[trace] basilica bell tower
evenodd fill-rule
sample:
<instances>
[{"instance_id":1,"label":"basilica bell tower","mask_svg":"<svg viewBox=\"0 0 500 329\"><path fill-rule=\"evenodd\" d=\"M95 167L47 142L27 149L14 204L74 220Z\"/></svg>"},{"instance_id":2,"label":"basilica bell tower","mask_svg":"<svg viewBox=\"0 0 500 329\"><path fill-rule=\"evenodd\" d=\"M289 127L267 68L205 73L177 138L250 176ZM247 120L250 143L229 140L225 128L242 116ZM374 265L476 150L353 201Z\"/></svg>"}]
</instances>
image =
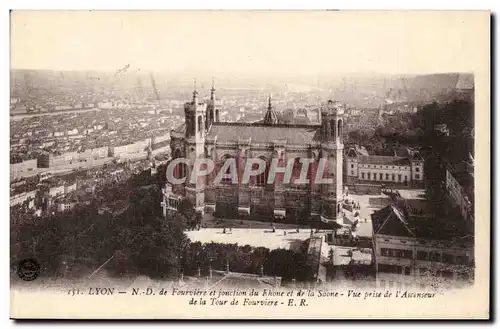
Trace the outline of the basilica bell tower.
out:
<instances>
[{"instance_id":1,"label":"basilica bell tower","mask_svg":"<svg viewBox=\"0 0 500 329\"><path fill-rule=\"evenodd\" d=\"M204 187L203 177L201 177L194 182L191 181L192 171L197 169L192 167L197 159L204 157L205 143L205 139L207 128L206 122L207 116L207 104L198 100L198 93L196 89L196 80L194 80L194 89L192 102L185 104L185 118L186 122L185 139L185 143L186 157L190 164L187 171L185 187L186 192L186 196L194 206L197 212L204 212Z\"/></svg>"},{"instance_id":2,"label":"basilica bell tower","mask_svg":"<svg viewBox=\"0 0 500 329\"><path fill-rule=\"evenodd\" d=\"M320 160L321 158L325 164L324 173L323 178L331 180L331 183L321 185L321 221L328 223L335 221L339 224L343 224L343 212L342 208L343 194L343 126L344 106L338 102L329 100L325 106L321 109L321 125L322 123L321 133L322 143Z\"/></svg>"}]
</instances>

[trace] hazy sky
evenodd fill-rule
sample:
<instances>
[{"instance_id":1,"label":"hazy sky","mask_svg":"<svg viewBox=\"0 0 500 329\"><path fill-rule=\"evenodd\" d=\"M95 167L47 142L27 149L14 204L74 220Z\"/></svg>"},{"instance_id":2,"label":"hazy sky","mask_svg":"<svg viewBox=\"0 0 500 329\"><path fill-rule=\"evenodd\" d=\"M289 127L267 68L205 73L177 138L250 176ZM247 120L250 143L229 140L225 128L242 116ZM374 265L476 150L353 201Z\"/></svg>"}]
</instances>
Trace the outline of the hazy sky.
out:
<instances>
[{"instance_id":1,"label":"hazy sky","mask_svg":"<svg viewBox=\"0 0 500 329\"><path fill-rule=\"evenodd\" d=\"M485 48L489 39L489 14L482 12L422 12L418 13L384 12L267 12L168 12L164 11L120 12L103 11L85 12L27 12L12 12L11 19L11 68L66 70L115 70L129 64L132 69L163 71L185 71L256 74L304 74L362 72L401 73L463 72L475 70L479 62L488 60L489 50Z\"/></svg>"}]
</instances>

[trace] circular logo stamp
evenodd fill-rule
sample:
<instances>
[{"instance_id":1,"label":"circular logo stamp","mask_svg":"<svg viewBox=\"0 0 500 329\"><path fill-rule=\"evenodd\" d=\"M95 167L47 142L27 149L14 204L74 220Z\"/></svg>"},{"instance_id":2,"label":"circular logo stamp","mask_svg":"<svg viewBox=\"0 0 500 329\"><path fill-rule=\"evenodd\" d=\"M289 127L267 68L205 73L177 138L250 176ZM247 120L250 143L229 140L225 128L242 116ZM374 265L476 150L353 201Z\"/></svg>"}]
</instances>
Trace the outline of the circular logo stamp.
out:
<instances>
[{"instance_id":1,"label":"circular logo stamp","mask_svg":"<svg viewBox=\"0 0 500 329\"><path fill-rule=\"evenodd\" d=\"M32 281L36 279L39 275L40 273L40 266L38 262L36 260L32 259L26 259L19 262L17 270L17 273L20 278L25 281Z\"/></svg>"}]
</instances>

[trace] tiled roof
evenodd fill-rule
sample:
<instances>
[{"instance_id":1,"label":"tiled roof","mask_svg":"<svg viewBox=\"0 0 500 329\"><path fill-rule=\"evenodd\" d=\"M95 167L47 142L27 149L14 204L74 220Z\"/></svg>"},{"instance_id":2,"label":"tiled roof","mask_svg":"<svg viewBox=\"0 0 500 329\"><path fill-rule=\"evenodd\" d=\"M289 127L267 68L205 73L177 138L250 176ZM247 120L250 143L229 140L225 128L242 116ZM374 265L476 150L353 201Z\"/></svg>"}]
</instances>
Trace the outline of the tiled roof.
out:
<instances>
[{"instance_id":1,"label":"tiled roof","mask_svg":"<svg viewBox=\"0 0 500 329\"><path fill-rule=\"evenodd\" d=\"M350 147L348 153L347 151L347 156L350 157L365 156L369 156L369 154L365 147L363 146L355 145L352 147Z\"/></svg>"},{"instance_id":2,"label":"tiled roof","mask_svg":"<svg viewBox=\"0 0 500 329\"><path fill-rule=\"evenodd\" d=\"M365 156L369 156L369 154L365 147L363 146L355 145L356 152L360 155Z\"/></svg>"},{"instance_id":3,"label":"tiled roof","mask_svg":"<svg viewBox=\"0 0 500 329\"><path fill-rule=\"evenodd\" d=\"M214 140L216 136L218 142L227 142L236 141L239 139L250 139L254 143L266 143L271 142L274 140L285 140L291 144L306 144L319 139L319 130L317 127L293 125L276 125L268 126L260 124L244 124L228 123L222 124L218 123L213 125L207 138Z\"/></svg>"},{"instance_id":4,"label":"tiled roof","mask_svg":"<svg viewBox=\"0 0 500 329\"><path fill-rule=\"evenodd\" d=\"M398 236L405 236L407 237L416 235L408 228L408 224L402 212L397 208L393 205L389 205L384 208L371 214L372 220L373 230L376 234L380 234Z\"/></svg>"},{"instance_id":5,"label":"tiled roof","mask_svg":"<svg viewBox=\"0 0 500 329\"><path fill-rule=\"evenodd\" d=\"M399 147L394 150L394 155L398 157L407 157L411 156L411 152L410 152L409 148L405 147Z\"/></svg>"},{"instance_id":6,"label":"tiled roof","mask_svg":"<svg viewBox=\"0 0 500 329\"><path fill-rule=\"evenodd\" d=\"M420 153L420 152L417 151L413 153L412 158L414 160L419 160L423 161L424 160Z\"/></svg>"},{"instance_id":7,"label":"tiled roof","mask_svg":"<svg viewBox=\"0 0 500 329\"><path fill-rule=\"evenodd\" d=\"M385 156L378 156L372 155L374 156L360 156L360 163L365 164L386 165L410 165L410 161L407 157Z\"/></svg>"},{"instance_id":8,"label":"tiled roof","mask_svg":"<svg viewBox=\"0 0 500 329\"><path fill-rule=\"evenodd\" d=\"M470 230L467 226L466 222L462 220L444 219L432 217L420 216L412 216L408 217L403 214L402 210L394 205L388 205L388 206L372 214L372 225L374 233L392 236L409 237L438 240L453 240L470 234Z\"/></svg>"}]
</instances>

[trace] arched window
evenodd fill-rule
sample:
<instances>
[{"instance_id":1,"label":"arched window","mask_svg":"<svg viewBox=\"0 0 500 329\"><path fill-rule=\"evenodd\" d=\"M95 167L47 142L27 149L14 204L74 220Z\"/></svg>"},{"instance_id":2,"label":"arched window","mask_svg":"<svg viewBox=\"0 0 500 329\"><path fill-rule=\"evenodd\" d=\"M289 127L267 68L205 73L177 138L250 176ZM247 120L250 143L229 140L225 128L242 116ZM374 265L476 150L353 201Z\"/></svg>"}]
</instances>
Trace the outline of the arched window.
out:
<instances>
[{"instance_id":1,"label":"arched window","mask_svg":"<svg viewBox=\"0 0 500 329\"><path fill-rule=\"evenodd\" d=\"M302 165L300 162L300 158L295 158L292 170L291 180L291 184L295 184L295 181L299 179ZM295 187L297 187L296 185Z\"/></svg>"},{"instance_id":2,"label":"arched window","mask_svg":"<svg viewBox=\"0 0 500 329\"><path fill-rule=\"evenodd\" d=\"M203 133L202 124L202 116L198 116L198 130L200 137L201 137Z\"/></svg>"},{"instance_id":3,"label":"arched window","mask_svg":"<svg viewBox=\"0 0 500 329\"><path fill-rule=\"evenodd\" d=\"M335 129L336 131L335 127L336 129L336 124L335 120L332 119L330 122L330 134L332 138L335 138L336 134Z\"/></svg>"},{"instance_id":4,"label":"arched window","mask_svg":"<svg viewBox=\"0 0 500 329\"><path fill-rule=\"evenodd\" d=\"M261 156L259 158L265 161L265 167L264 171L260 174L256 176L256 180L255 181L256 185L261 186L265 186L267 183L267 181L269 173L269 167L268 162L266 158ZM252 166L253 171L258 169L258 164L254 163Z\"/></svg>"},{"instance_id":5,"label":"arched window","mask_svg":"<svg viewBox=\"0 0 500 329\"><path fill-rule=\"evenodd\" d=\"M221 181L221 184L232 184L231 166L229 166L225 171L225 173L223 173ZM225 155L221 160L220 164L222 169L223 164L229 159L233 159L234 158L230 155Z\"/></svg>"},{"instance_id":6,"label":"arched window","mask_svg":"<svg viewBox=\"0 0 500 329\"><path fill-rule=\"evenodd\" d=\"M219 122L219 109L216 109L215 114L215 118L216 122Z\"/></svg>"},{"instance_id":7,"label":"arched window","mask_svg":"<svg viewBox=\"0 0 500 329\"><path fill-rule=\"evenodd\" d=\"M174 169L174 176L176 179L180 179L184 177L186 174L186 164L184 163L178 163ZM173 159L181 158L182 156L181 151L178 149L175 150Z\"/></svg>"},{"instance_id":8,"label":"arched window","mask_svg":"<svg viewBox=\"0 0 500 329\"><path fill-rule=\"evenodd\" d=\"M207 112L208 116L207 114L208 118L208 120L206 120L205 125L208 130L209 125L214 122L214 117L213 108L212 108Z\"/></svg>"},{"instance_id":9,"label":"arched window","mask_svg":"<svg viewBox=\"0 0 500 329\"><path fill-rule=\"evenodd\" d=\"M305 109L300 109L297 111L297 115L303 116L307 116L307 110Z\"/></svg>"},{"instance_id":10,"label":"arched window","mask_svg":"<svg viewBox=\"0 0 500 329\"><path fill-rule=\"evenodd\" d=\"M338 126L337 130L338 136L336 136L341 138L342 136L342 120L338 120Z\"/></svg>"}]
</instances>

